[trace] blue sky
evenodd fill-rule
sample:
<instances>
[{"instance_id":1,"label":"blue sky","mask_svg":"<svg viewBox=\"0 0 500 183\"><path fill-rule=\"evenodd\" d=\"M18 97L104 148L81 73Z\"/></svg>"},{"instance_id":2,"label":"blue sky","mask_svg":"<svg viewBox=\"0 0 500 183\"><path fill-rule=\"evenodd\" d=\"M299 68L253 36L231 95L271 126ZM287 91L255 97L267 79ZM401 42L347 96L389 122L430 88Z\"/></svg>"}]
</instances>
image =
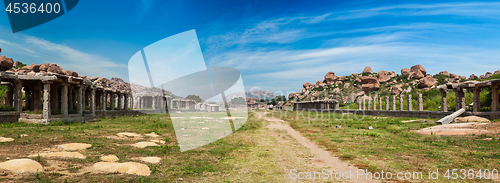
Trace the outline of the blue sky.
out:
<instances>
[{"instance_id":1,"label":"blue sky","mask_svg":"<svg viewBox=\"0 0 500 183\"><path fill-rule=\"evenodd\" d=\"M303 83L320 81L329 70L339 75L347 75L361 72L365 66L371 66L374 71L385 70L399 72L401 68L422 64L431 75L444 70L467 76L473 73L479 75L500 69L500 2L474 1L278 1L175 1L147 0L139 1L107 2L87 0L80 2L75 8L59 18L31 29L12 34L6 13L0 13L0 46L3 50L1 54L26 63L56 63L68 70L74 70L85 76L120 77L128 81L127 64L131 57L143 48L157 41L179 33L195 29L207 66L223 66L237 68L241 73L246 90L266 89L279 94L300 90Z\"/></svg>"}]
</instances>

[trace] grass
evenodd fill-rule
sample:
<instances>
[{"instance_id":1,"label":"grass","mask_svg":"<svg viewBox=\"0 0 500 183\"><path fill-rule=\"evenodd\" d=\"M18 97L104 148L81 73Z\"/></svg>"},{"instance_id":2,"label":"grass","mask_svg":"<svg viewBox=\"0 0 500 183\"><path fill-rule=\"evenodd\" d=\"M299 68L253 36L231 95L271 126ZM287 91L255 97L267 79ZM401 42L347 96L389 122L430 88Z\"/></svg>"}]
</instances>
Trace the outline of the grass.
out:
<instances>
[{"instance_id":1,"label":"grass","mask_svg":"<svg viewBox=\"0 0 500 183\"><path fill-rule=\"evenodd\" d=\"M423 172L425 179L428 174L429 169L437 169L441 170L452 169L473 169L477 171L481 169L500 169L500 146L499 135L491 136L486 135L467 137L445 137L433 135L420 135L411 131L414 130L434 126L435 120L428 119L425 123L421 122L401 123L405 118L385 118L366 116L357 116L350 114L342 116L341 114L323 113L298 114L290 111L286 116L274 111L273 115L289 122L291 127L301 132L304 136L320 145L342 159L350 162L360 168L375 172L385 171L398 172L414 171ZM312 121L306 120L307 115L314 116L324 116ZM443 179L441 173L439 181L448 181L447 179ZM336 125L342 125L340 129L335 128ZM367 130L370 125L375 130ZM487 142L485 138L495 139ZM486 181L474 179L473 181Z\"/></svg>"},{"instance_id":2,"label":"grass","mask_svg":"<svg viewBox=\"0 0 500 183\"><path fill-rule=\"evenodd\" d=\"M284 148L275 148L278 146L275 140L266 133L270 130L262 127L266 121L257 118L250 114L246 123L234 133L207 145L187 151L181 152L171 119L166 115L144 115L128 117L103 118L96 122L86 123L68 123L57 121L48 126L40 126L21 123L0 123L0 136L14 138L15 141L0 144L4 150L0 153L0 162L6 161L8 156L10 159L25 158L31 154L35 154L45 148L52 148L56 145L67 143L89 143L93 146L80 152L88 157L84 159L68 159L46 158L36 156L30 159L40 162L48 171L25 175L1 177L2 181L23 182L158 182L173 182L181 180L188 182L237 182L246 181L253 182L264 181L281 182L286 181L287 175L278 161L280 151ZM133 157L155 156L162 158L161 164L148 164L152 172L150 176L145 177L126 174L111 173L105 174L85 173L83 167L89 167L98 162L100 156L113 154L120 158L119 162L137 161ZM126 145L139 141L132 139L111 139L104 136L115 135L120 132L132 132L142 134L153 132L162 135L160 139L164 140L168 143L159 147L136 148ZM47 169L55 159L63 164L61 170L53 170ZM27 133L28 137L20 136Z\"/></svg>"}]
</instances>

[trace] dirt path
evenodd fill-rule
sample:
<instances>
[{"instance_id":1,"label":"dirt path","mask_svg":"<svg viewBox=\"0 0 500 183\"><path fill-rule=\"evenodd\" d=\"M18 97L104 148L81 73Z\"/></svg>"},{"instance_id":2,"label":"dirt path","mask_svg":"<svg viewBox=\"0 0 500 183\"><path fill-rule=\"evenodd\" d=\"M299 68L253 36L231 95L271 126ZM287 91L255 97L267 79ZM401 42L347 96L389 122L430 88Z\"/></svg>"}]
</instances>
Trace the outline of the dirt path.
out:
<instances>
[{"instance_id":1,"label":"dirt path","mask_svg":"<svg viewBox=\"0 0 500 183\"><path fill-rule=\"evenodd\" d=\"M343 162L338 158L332 155L327 151L319 147L314 143L310 141L305 137L300 134L300 133L289 126L285 121L275 118L265 117L265 113L258 113L258 116L266 120L270 123L267 127L270 131L279 130L285 131L302 146L309 149L310 153L314 156L312 160L311 165L319 168L323 168L328 169L335 172L348 172L343 175L348 177L350 172L356 173L357 169L356 167L352 166L345 162ZM371 179L366 179L365 174L354 179L345 179L341 178L337 180L348 182L379 182Z\"/></svg>"}]
</instances>

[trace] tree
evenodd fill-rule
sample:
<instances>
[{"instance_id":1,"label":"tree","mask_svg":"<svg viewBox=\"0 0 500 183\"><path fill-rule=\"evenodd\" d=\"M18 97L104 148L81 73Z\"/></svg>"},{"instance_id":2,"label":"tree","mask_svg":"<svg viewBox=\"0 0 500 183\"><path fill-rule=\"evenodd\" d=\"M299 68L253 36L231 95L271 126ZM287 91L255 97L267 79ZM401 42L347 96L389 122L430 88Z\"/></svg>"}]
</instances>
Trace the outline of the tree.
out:
<instances>
[{"instance_id":1,"label":"tree","mask_svg":"<svg viewBox=\"0 0 500 183\"><path fill-rule=\"evenodd\" d=\"M246 102L244 98L240 97L238 97L231 99L231 100L230 102L234 105L246 105Z\"/></svg>"},{"instance_id":2,"label":"tree","mask_svg":"<svg viewBox=\"0 0 500 183\"><path fill-rule=\"evenodd\" d=\"M189 95L185 98L187 99L194 100L198 103L203 101L199 96L195 95Z\"/></svg>"}]
</instances>

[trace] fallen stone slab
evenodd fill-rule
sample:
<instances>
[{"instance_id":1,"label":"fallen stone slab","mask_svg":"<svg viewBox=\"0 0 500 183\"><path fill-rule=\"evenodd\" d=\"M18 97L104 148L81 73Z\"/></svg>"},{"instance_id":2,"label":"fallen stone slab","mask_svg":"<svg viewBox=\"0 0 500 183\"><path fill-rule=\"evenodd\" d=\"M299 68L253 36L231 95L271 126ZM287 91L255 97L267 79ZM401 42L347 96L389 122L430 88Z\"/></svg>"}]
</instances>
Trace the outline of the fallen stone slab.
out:
<instances>
[{"instance_id":1,"label":"fallen stone slab","mask_svg":"<svg viewBox=\"0 0 500 183\"><path fill-rule=\"evenodd\" d=\"M12 138L0 137L0 142L7 142L14 141L14 139Z\"/></svg>"},{"instance_id":2,"label":"fallen stone slab","mask_svg":"<svg viewBox=\"0 0 500 183\"><path fill-rule=\"evenodd\" d=\"M133 162L118 163L110 162L98 162L92 166L92 170L99 172L115 173L115 172L131 174L143 176L149 176L151 172L148 166L144 164Z\"/></svg>"},{"instance_id":3,"label":"fallen stone slab","mask_svg":"<svg viewBox=\"0 0 500 183\"><path fill-rule=\"evenodd\" d=\"M128 132L121 132L123 133L118 133L117 136L119 137L123 137L121 138L125 137L140 138L143 136L140 134Z\"/></svg>"},{"instance_id":4,"label":"fallen stone slab","mask_svg":"<svg viewBox=\"0 0 500 183\"><path fill-rule=\"evenodd\" d=\"M42 165L36 161L35 161L31 159L13 159L15 160L11 160L4 162L0 163L0 169L5 169L10 171L14 173L31 173L42 172L44 171Z\"/></svg>"},{"instance_id":5,"label":"fallen stone slab","mask_svg":"<svg viewBox=\"0 0 500 183\"><path fill-rule=\"evenodd\" d=\"M465 109L463 108L455 112L441 119L436 122L438 124L449 124L453 122L455 121L453 120L465 112Z\"/></svg>"},{"instance_id":6,"label":"fallen stone slab","mask_svg":"<svg viewBox=\"0 0 500 183\"><path fill-rule=\"evenodd\" d=\"M154 142L138 142L134 144L131 145L138 148L144 148L150 146L160 146Z\"/></svg>"},{"instance_id":7,"label":"fallen stone slab","mask_svg":"<svg viewBox=\"0 0 500 183\"><path fill-rule=\"evenodd\" d=\"M56 147L64 150L69 151L84 150L92 146L91 144L83 143L69 143L65 144L57 145Z\"/></svg>"},{"instance_id":8,"label":"fallen stone slab","mask_svg":"<svg viewBox=\"0 0 500 183\"><path fill-rule=\"evenodd\" d=\"M63 151L59 152L47 152L36 154L31 155L28 157L37 157L37 156L50 158L54 157L55 158L75 158L84 159L87 157L82 154L78 152L72 152Z\"/></svg>"},{"instance_id":9,"label":"fallen stone slab","mask_svg":"<svg viewBox=\"0 0 500 183\"><path fill-rule=\"evenodd\" d=\"M458 117L453 120L456 122L489 122L487 123L491 122L491 121L485 118L476 116L469 116L465 117Z\"/></svg>"},{"instance_id":10,"label":"fallen stone slab","mask_svg":"<svg viewBox=\"0 0 500 183\"><path fill-rule=\"evenodd\" d=\"M148 163L157 164L161 162L161 158L157 157L138 157L140 158L135 158L146 163Z\"/></svg>"},{"instance_id":11,"label":"fallen stone slab","mask_svg":"<svg viewBox=\"0 0 500 183\"><path fill-rule=\"evenodd\" d=\"M484 129L480 128L490 123L478 123L470 122L468 123L459 123L449 124L439 125L431 127L425 128L415 131L416 133L424 135L435 135L450 136L471 135L473 134L478 135L485 133L488 133L488 131Z\"/></svg>"},{"instance_id":12,"label":"fallen stone slab","mask_svg":"<svg viewBox=\"0 0 500 183\"><path fill-rule=\"evenodd\" d=\"M120 159L116 156L114 155L106 155L108 156L104 156L100 157L101 162L102 161L109 162L116 162Z\"/></svg>"},{"instance_id":13,"label":"fallen stone slab","mask_svg":"<svg viewBox=\"0 0 500 183\"><path fill-rule=\"evenodd\" d=\"M150 140L150 142L154 142L159 144L163 144L167 143L163 140Z\"/></svg>"}]
</instances>

